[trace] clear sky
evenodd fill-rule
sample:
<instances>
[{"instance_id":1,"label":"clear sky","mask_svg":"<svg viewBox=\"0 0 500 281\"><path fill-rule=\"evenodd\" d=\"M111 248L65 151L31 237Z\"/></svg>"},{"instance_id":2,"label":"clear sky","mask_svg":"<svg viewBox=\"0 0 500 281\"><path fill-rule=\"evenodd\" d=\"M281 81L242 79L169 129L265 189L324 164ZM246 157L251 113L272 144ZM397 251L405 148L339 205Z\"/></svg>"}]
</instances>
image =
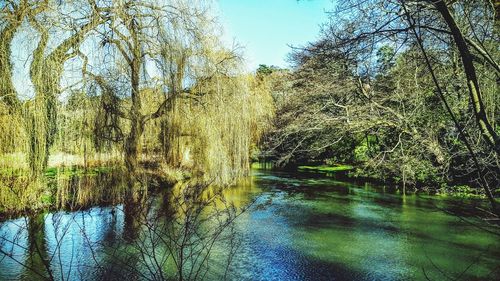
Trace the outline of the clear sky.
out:
<instances>
[{"instance_id":1,"label":"clear sky","mask_svg":"<svg viewBox=\"0 0 500 281\"><path fill-rule=\"evenodd\" d=\"M234 40L244 47L244 54L250 70L254 70L260 64L274 65L282 67L287 67L286 56L291 50L287 45L302 46L318 37L321 24L327 22L327 15L325 11L332 10L334 6L332 0L303 0L299 1L293 0L219 0L220 18L225 30L225 38L230 42Z\"/></svg>"}]
</instances>

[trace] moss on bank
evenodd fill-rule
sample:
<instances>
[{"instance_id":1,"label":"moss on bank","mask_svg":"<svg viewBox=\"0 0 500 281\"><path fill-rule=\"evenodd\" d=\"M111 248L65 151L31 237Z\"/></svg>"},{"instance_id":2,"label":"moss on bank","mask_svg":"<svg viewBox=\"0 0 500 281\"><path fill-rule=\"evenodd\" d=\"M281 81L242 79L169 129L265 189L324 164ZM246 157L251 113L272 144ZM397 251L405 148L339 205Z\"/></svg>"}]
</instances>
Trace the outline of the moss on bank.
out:
<instances>
[{"instance_id":1,"label":"moss on bank","mask_svg":"<svg viewBox=\"0 0 500 281\"><path fill-rule=\"evenodd\" d=\"M333 166L327 165L319 165L317 166L298 166L298 170L306 170L318 172L339 172L350 171L354 169L354 167L350 165L337 165Z\"/></svg>"}]
</instances>

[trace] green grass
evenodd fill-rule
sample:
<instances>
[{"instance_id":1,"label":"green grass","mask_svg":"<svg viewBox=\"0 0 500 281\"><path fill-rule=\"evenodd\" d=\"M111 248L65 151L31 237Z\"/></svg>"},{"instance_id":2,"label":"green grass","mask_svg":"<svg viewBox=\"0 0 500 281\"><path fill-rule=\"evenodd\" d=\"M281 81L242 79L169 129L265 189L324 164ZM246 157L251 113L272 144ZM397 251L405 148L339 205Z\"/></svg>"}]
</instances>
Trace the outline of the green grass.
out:
<instances>
[{"instance_id":1,"label":"green grass","mask_svg":"<svg viewBox=\"0 0 500 281\"><path fill-rule=\"evenodd\" d=\"M113 170L112 169L111 167L95 167L87 169L80 168L76 167L70 167L66 168L48 168L45 173L46 178L47 177L55 177L56 175L63 176L70 176L91 175L95 175L100 174L109 173Z\"/></svg>"},{"instance_id":2,"label":"green grass","mask_svg":"<svg viewBox=\"0 0 500 281\"><path fill-rule=\"evenodd\" d=\"M353 169L354 169L354 167L349 165L338 165L334 166L326 165L319 165L317 166L298 166L298 169L301 170L306 170L324 172L332 172L349 171Z\"/></svg>"},{"instance_id":3,"label":"green grass","mask_svg":"<svg viewBox=\"0 0 500 281\"><path fill-rule=\"evenodd\" d=\"M254 169L269 169L273 167L273 164L269 162L255 162L251 163L251 168Z\"/></svg>"}]
</instances>

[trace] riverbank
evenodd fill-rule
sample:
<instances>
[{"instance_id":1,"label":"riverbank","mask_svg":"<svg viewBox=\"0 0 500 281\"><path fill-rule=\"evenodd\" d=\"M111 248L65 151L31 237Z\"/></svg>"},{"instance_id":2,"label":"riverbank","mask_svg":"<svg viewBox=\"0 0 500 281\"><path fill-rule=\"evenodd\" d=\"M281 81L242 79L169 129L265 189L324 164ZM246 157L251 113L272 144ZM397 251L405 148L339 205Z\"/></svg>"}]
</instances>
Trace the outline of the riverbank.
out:
<instances>
[{"instance_id":1,"label":"riverbank","mask_svg":"<svg viewBox=\"0 0 500 281\"><path fill-rule=\"evenodd\" d=\"M36 181L31 181L25 169L0 169L0 220L51 210L73 210L84 209L96 206L104 206L122 203L127 190L126 171L122 166L99 166L87 167L75 166L67 167L63 166L47 168L43 178ZM374 178L359 176L356 172L356 167L352 165L302 165L287 172L316 175L320 174L338 180L360 185L368 183L392 189L402 194L402 188L395 183L387 182ZM174 169L164 166L153 165L144 161L141 166L142 177L150 187L167 186L172 186L179 182L191 179L194 175L188 171L180 169ZM432 196L481 200L485 198L481 192L462 185L441 187L433 189L429 188L419 189L406 189L406 194L423 194ZM274 169L270 163L252 163L252 170L270 170Z\"/></svg>"},{"instance_id":2,"label":"riverbank","mask_svg":"<svg viewBox=\"0 0 500 281\"><path fill-rule=\"evenodd\" d=\"M369 182L380 185L392 186L403 192L403 184L393 179L382 179L366 173L365 174L360 166L344 164L334 164L330 165L320 164L311 164L309 165L299 165L295 168L299 171L305 172L322 173L339 179L356 181L361 182ZM435 183L434 187L428 185L420 182L415 183L417 184L404 186L406 193L421 193L439 196L448 196L462 198L487 199L483 189L476 189L466 184L449 185L442 183ZM500 190L496 190L496 192L500 192Z\"/></svg>"}]
</instances>

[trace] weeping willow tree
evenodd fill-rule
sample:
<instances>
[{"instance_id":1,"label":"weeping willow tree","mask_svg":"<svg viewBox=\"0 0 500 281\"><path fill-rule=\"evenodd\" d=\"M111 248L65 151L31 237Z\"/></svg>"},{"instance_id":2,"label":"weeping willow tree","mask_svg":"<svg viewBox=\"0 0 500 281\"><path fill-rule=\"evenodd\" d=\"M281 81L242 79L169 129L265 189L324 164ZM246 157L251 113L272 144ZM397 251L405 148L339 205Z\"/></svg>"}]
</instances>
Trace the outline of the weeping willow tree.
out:
<instances>
[{"instance_id":1,"label":"weeping willow tree","mask_svg":"<svg viewBox=\"0 0 500 281\"><path fill-rule=\"evenodd\" d=\"M259 140L265 126L273 114L272 100L269 89L258 82L253 76L245 75L238 69L242 62L228 50L212 48L211 52L206 53L206 65L196 71L204 73L195 84L184 90L190 95L180 95L175 98L161 121L160 139L165 162L171 167L181 167L187 168L207 181L222 185L233 184L235 179L248 175L250 167L250 151Z\"/></svg>"},{"instance_id":2,"label":"weeping willow tree","mask_svg":"<svg viewBox=\"0 0 500 281\"><path fill-rule=\"evenodd\" d=\"M222 44L210 1L197 1L175 0L158 3L152 1L130 2L100 1L20 1L18 5L4 6L2 12L10 16L3 18L1 54L2 94L0 105L1 128L2 153L18 151L25 153L30 174L39 177L47 168L52 153L50 165L82 163L86 167L102 155L108 159L119 149L123 156L122 162L132 177L141 166L140 161L163 162L166 166L202 175L209 181L226 184L248 172L250 161L249 152L255 148L272 106L263 109L262 103L271 104L269 89L260 81L242 71L240 55ZM28 72L33 88L33 93L16 93L12 80L10 45L17 28L34 39L34 47L27 46ZM31 97L27 101L17 96ZM54 161L62 155L63 161Z\"/></svg>"},{"instance_id":3,"label":"weeping willow tree","mask_svg":"<svg viewBox=\"0 0 500 281\"><path fill-rule=\"evenodd\" d=\"M50 149L54 143L55 137L57 130L57 114L58 98L61 92L60 81L64 72L64 63L78 54L80 45L84 40L86 35L107 20L101 15L101 11L92 1L88 1L93 4L86 8L90 14L85 23L73 27L75 31L61 42L53 46L49 46L49 39L50 31L46 19L43 17L48 15L43 13L40 18L33 15L28 16L29 21L35 30L39 33L40 39L33 53L33 57L30 68L30 78L34 87L35 96L28 106L26 116L26 126L28 134L28 155L30 170L33 175L39 175L45 170L47 166ZM43 21L47 23L40 23Z\"/></svg>"},{"instance_id":4,"label":"weeping willow tree","mask_svg":"<svg viewBox=\"0 0 500 281\"><path fill-rule=\"evenodd\" d=\"M219 28L215 22L204 16L190 22L197 29L188 29L187 34L179 33L179 25L173 22L172 29L161 29L159 58L156 63L164 77L161 85L169 90L166 94L166 103L159 121L149 127L148 133L158 135L164 162L170 167L175 169L184 168L201 177L206 181L224 185L233 183L235 179L247 175L250 167L250 150L259 139L264 126L272 114L272 100L269 89L257 81L253 76L245 75L242 70L243 63L240 55L234 50L225 48L217 32ZM160 125L156 130L151 127Z\"/></svg>"},{"instance_id":5,"label":"weeping willow tree","mask_svg":"<svg viewBox=\"0 0 500 281\"><path fill-rule=\"evenodd\" d=\"M21 1L12 1L0 3L0 90L0 130L3 134L0 134L0 153L6 153L13 152L19 144L19 142L22 138L22 131L20 129L22 122L20 118L19 111L21 107L21 102L18 97L18 95L13 83L12 74L12 62L11 58L12 48L12 42L16 33L20 28L27 14L32 13L37 13L43 4L41 0L39 6L34 5L26 0Z\"/></svg>"},{"instance_id":6,"label":"weeping willow tree","mask_svg":"<svg viewBox=\"0 0 500 281\"><path fill-rule=\"evenodd\" d=\"M172 0L159 3L152 1L47 1L18 1L19 5L2 9L1 13L12 15L2 19L1 33L11 24L8 30L14 34L2 41L0 116L0 166L12 167L19 164L21 172L7 177L0 173L0 214L22 210L35 210L53 206L64 207L68 198L81 196L82 205L98 203L93 197L108 196L107 190L111 182L119 182L112 176L101 182L106 189L84 184L75 189L73 178L100 175L100 169L87 169L106 166L103 170L127 170L126 183L136 185L136 178L152 172L180 180L193 176L205 183L226 185L247 174L250 167L250 151L254 149L272 113L272 102L267 85L259 79L244 73L241 57L235 50L226 48L220 39L219 28L213 16L209 1ZM10 46L12 41L25 47L18 55L27 62L23 69L31 84L16 90L12 83L20 69L12 72ZM70 181L66 189L54 188L54 182L60 183ZM22 37L30 38L33 46L15 41ZM123 199L121 192L130 192L120 187L113 198Z\"/></svg>"},{"instance_id":7,"label":"weeping willow tree","mask_svg":"<svg viewBox=\"0 0 500 281\"><path fill-rule=\"evenodd\" d=\"M98 117L96 124L97 132L102 134L96 137L104 139L114 135L116 141L123 142L124 159L125 165L132 176L138 168L138 157L140 153L140 139L143 134L146 123L161 116L162 108L166 106L166 102L159 105L153 113L151 109L145 109L142 100L142 93L145 89L144 85L148 83L145 66L147 60L154 56L154 48L149 47L156 44L150 37L157 28L159 23L170 15L166 7L159 6L153 3L145 2L131 3L107 3L112 15L111 20L102 33L102 46L110 55L115 68L111 71L118 74L114 77L109 75L109 69L100 69L101 73L96 73L92 70L85 70L85 74L90 77L101 90L102 112ZM126 129L119 125L122 119L126 122ZM151 26L148 22L157 22ZM181 11L175 7L175 11Z\"/></svg>"},{"instance_id":8,"label":"weeping willow tree","mask_svg":"<svg viewBox=\"0 0 500 281\"><path fill-rule=\"evenodd\" d=\"M112 18L102 34L102 48L111 55L111 68L84 71L100 89L103 113L98 116L97 131L103 135L99 137L115 136L115 140L123 143L124 160L127 170L133 175L138 168L138 162L142 152L144 139L143 134L147 123L153 123L171 109L175 108L176 98L182 95L187 95L182 84L185 78L187 59L190 53L199 52L195 57L201 59L203 50L198 47L203 40L203 26L207 11L201 2L194 5L185 1L170 1L165 5L150 2L130 3L126 5L119 3L110 3L109 8L112 12ZM146 103L145 100L148 93L156 93L156 102ZM177 53L172 46L184 46ZM162 66L155 67L155 62Z\"/></svg>"},{"instance_id":9,"label":"weeping willow tree","mask_svg":"<svg viewBox=\"0 0 500 281\"><path fill-rule=\"evenodd\" d=\"M168 1L168 5L146 2L123 4L110 2L108 8L111 13L111 20L105 25L101 34L103 51L109 55L100 64L105 67L86 67L90 59L83 55L84 73L99 91L101 102L95 122L96 143L122 143L124 162L129 174L133 175L138 170L140 161L161 161L174 169L189 168L219 183L230 183L234 178L247 174L249 167L249 150L258 138L263 112L255 109L260 104L252 99L252 92L267 93L265 87L258 86L240 71L242 62L237 53L224 47L216 31L218 28L207 3L200 1L193 3L189 1Z\"/></svg>"}]
</instances>

